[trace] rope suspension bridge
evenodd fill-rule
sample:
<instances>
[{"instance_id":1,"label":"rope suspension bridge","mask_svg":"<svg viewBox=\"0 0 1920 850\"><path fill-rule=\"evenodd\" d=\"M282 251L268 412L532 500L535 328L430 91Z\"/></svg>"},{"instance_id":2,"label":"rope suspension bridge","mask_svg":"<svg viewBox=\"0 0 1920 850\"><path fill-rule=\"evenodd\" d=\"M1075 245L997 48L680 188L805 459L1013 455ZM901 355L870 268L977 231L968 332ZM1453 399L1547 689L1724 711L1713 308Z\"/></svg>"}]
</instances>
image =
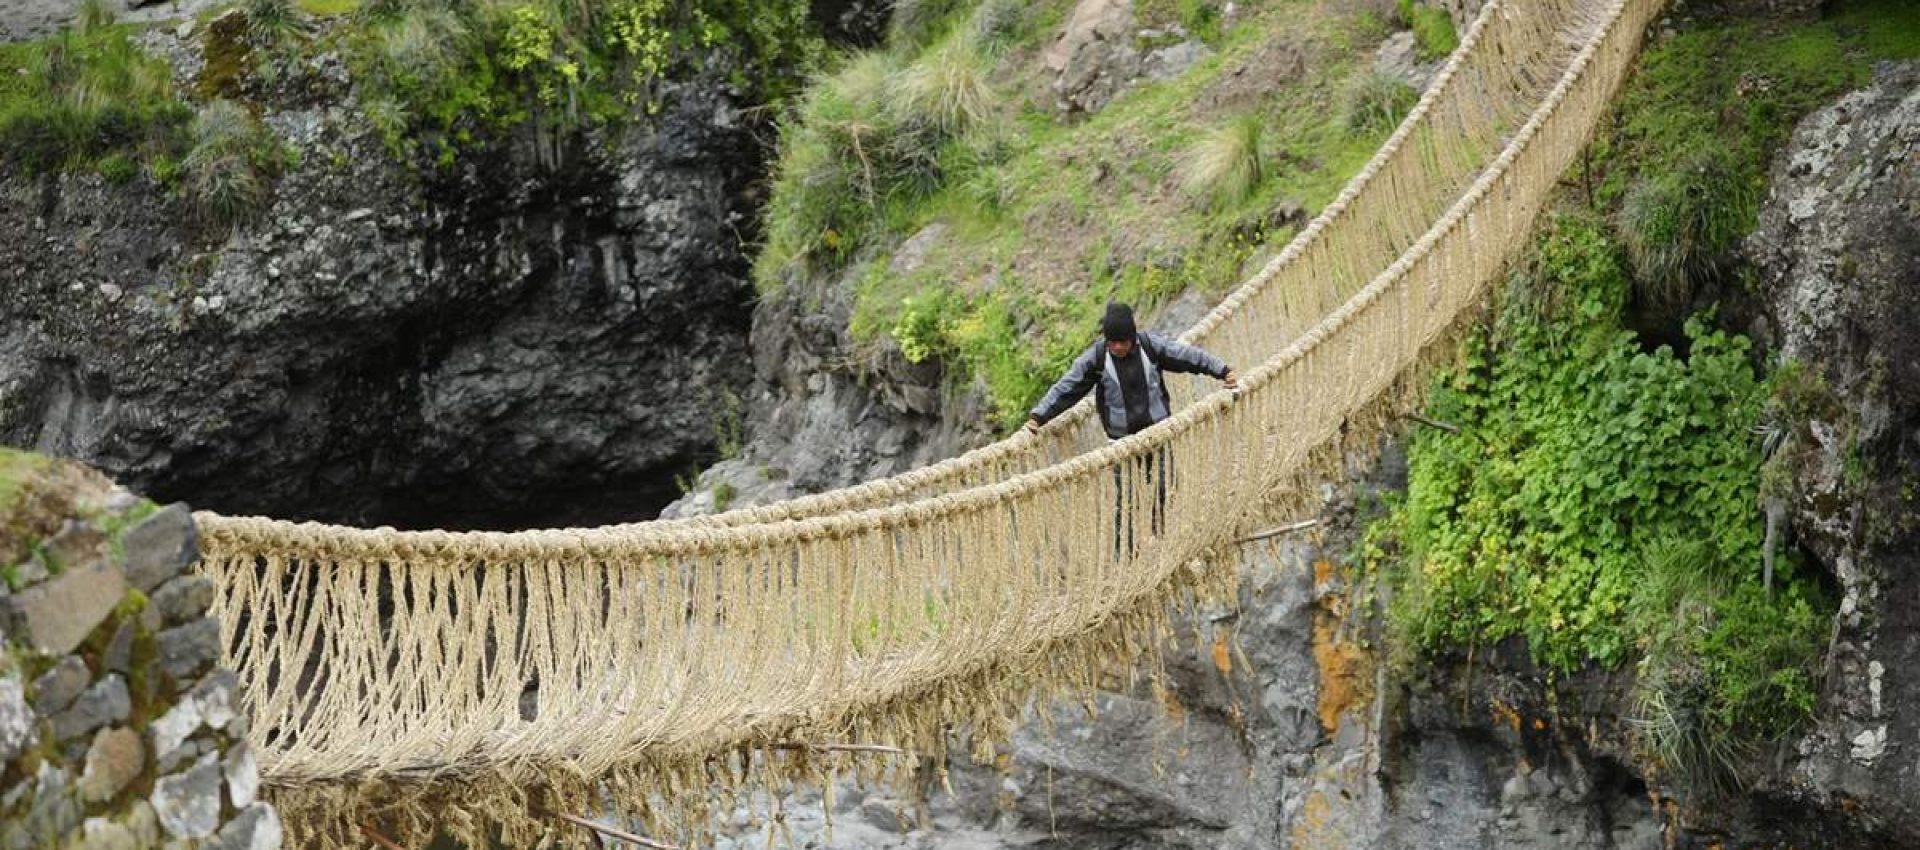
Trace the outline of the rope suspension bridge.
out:
<instances>
[{"instance_id":1,"label":"rope suspension bridge","mask_svg":"<svg viewBox=\"0 0 1920 850\"><path fill-rule=\"evenodd\" d=\"M717 516L600 527L501 533L358 529L201 513L202 571L215 580L229 667L238 672L265 783L301 846L353 846L368 822L410 841L445 832L482 844L489 835L517 846L547 839L563 813L619 808L660 835L698 836L713 792L817 776L838 742L903 753L939 753L951 727L970 724L981 742L1006 732L1021 698L1092 686L1101 669L1157 650L1171 602L1231 586L1236 539L1308 502L1306 484L1336 471L1344 446L1365 445L1415 402L1427 371L1521 246L1562 173L1587 142L1631 64L1660 0L1489 0L1427 92L1366 168L1285 250L1182 337L1248 368L1238 394L1176 388L1177 414L1149 431L1109 445L1086 403L1050 427L883 481ZM1149 492L1152 465L1168 471L1163 506ZM1115 546L1115 505L1138 539Z\"/></svg>"}]
</instances>

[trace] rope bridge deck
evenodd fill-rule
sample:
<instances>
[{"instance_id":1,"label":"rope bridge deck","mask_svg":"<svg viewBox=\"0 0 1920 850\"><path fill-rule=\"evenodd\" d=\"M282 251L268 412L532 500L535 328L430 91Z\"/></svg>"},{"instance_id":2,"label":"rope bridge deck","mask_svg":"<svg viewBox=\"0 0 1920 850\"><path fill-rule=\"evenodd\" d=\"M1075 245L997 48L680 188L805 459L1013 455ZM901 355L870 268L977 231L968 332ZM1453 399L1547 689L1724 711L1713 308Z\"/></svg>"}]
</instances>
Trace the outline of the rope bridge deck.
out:
<instances>
[{"instance_id":1,"label":"rope bridge deck","mask_svg":"<svg viewBox=\"0 0 1920 850\"><path fill-rule=\"evenodd\" d=\"M1341 441L1376 434L1384 414L1414 399L1417 377L1522 244L1560 175L1586 142L1630 65L1660 0L1490 0L1419 104L1364 170L1284 251L1184 336L1247 368L1240 393L1181 394L1175 416L1145 433L1108 445L1085 403L1040 436L1021 435L943 463L858 487L719 516L593 528L500 533L396 532L200 514L203 572L215 578L229 664L239 675L265 781L292 828L316 844L347 843L363 818L382 817L397 833L538 838L543 823L514 812L605 807L609 788L661 830L697 829L711 786L812 771L804 744L838 739L937 751L950 724L973 723L984 740L1006 729L1016 695L1051 686L1088 687L1102 665L1153 650L1169 601L1231 574L1230 541L1287 504ZM1149 496L1149 465L1167 472L1164 509ZM1115 509L1135 532L1116 542ZM798 744L802 758L771 757Z\"/></svg>"}]
</instances>

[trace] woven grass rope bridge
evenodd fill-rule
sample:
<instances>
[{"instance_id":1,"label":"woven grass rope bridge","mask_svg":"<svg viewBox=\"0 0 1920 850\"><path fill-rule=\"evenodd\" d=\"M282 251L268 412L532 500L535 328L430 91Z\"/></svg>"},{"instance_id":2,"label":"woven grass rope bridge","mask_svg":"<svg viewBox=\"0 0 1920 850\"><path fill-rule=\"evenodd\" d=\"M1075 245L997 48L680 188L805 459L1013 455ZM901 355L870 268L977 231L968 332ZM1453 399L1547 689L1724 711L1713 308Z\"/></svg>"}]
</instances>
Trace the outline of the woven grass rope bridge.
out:
<instances>
[{"instance_id":1,"label":"woven grass rope bridge","mask_svg":"<svg viewBox=\"0 0 1920 850\"><path fill-rule=\"evenodd\" d=\"M1490 0L1415 110L1331 206L1185 336L1247 369L1240 394L1182 395L1169 422L1109 445L1084 405L1039 436L1023 435L889 480L713 517L592 528L499 533L396 532L200 514L203 571L216 580L229 666L238 673L265 782L300 846L362 846L365 823L416 847L437 831L530 847L567 826L557 815L619 809L665 840L697 840L715 794L815 777L837 759L912 768L916 759L836 752L827 741L936 754L951 727L970 726L980 742L1004 733L1018 703L1035 694L1090 687L1098 671L1157 650L1172 602L1230 584L1236 537L1293 509L1348 445L1368 442L1417 399L1424 372L1520 247L1560 175L1586 143L1631 64L1660 0ZM1149 457L1171 469L1164 533L1117 553L1109 524L1118 493L1139 492ZM1153 500L1124 500L1123 512L1145 529Z\"/></svg>"}]
</instances>

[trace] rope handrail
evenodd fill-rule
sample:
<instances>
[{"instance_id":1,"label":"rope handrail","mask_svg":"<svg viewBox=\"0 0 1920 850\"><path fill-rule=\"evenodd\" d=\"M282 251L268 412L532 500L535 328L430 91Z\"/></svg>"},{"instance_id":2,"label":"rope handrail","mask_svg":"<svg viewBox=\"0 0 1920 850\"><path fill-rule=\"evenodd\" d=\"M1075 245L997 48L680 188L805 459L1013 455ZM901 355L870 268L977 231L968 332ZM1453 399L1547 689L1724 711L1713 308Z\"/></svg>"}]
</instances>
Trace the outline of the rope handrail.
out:
<instances>
[{"instance_id":1,"label":"rope handrail","mask_svg":"<svg viewBox=\"0 0 1920 850\"><path fill-rule=\"evenodd\" d=\"M1511 49L1481 52L1478 48L1496 19L1495 2L1484 7L1421 97L1369 162L1285 248L1180 337L1181 341L1206 345L1233 363L1260 363L1272 352L1270 347L1214 340L1215 332L1283 278L1282 272L1299 263L1321 242L1338 239L1340 225L1362 219L1347 229L1366 230L1375 217L1353 215L1353 210L1373 193L1383 194L1381 175L1419 159L1410 144L1421 132L1445 132L1431 126L1433 116L1455 106L1451 104L1490 86L1484 79L1476 85L1455 85L1455 78L1473 71L1481 76L1517 75L1529 59L1539 61L1545 57ZM1052 425L1048 434L1037 438L1021 433L942 461L851 487L713 515L598 527L599 532L629 526L660 528L728 526L787 521L852 510L975 486L1043 466L1051 460L1077 454L1105 442L1105 436L1092 420L1091 402L1082 402ZM1355 285L1302 312L1317 318L1372 277L1350 275ZM1471 176L1463 168L1454 173L1420 175L1436 188ZM1398 254L1404 246L1383 253L1382 265ZM1452 193L1434 192L1433 204L1452 197ZM1309 272L1293 276L1296 284L1317 276ZM1433 209L1433 216L1444 212L1444 204Z\"/></svg>"},{"instance_id":2,"label":"rope handrail","mask_svg":"<svg viewBox=\"0 0 1920 850\"><path fill-rule=\"evenodd\" d=\"M927 753L946 722L969 720L988 733L1003 726L1006 682L1086 684L1101 659L1143 652L1170 595L1206 581L1233 539L1288 482L1320 470L1326 448L1381 427L1369 411L1401 401L1389 389L1417 374L1530 233L1529 225L1612 97L1660 0L1612 0L1600 8L1494 0L1474 28L1483 48L1539 26L1541 9L1559 9L1548 37L1578 46L1552 73L1553 85L1475 178L1408 247L1246 375L1242 392L1209 394L1148 431L1053 464L941 495L779 522L735 525L655 524L505 534L365 531L204 516L204 569L215 577L230 664L239 672L265 777L300 824L428 796L451 782L478 812L525 804L527 779L574 804L592 797L595 777L651 778L663 824L684 823L719 754L774 741L859 740Z\"/></svg>"}]
</instances>

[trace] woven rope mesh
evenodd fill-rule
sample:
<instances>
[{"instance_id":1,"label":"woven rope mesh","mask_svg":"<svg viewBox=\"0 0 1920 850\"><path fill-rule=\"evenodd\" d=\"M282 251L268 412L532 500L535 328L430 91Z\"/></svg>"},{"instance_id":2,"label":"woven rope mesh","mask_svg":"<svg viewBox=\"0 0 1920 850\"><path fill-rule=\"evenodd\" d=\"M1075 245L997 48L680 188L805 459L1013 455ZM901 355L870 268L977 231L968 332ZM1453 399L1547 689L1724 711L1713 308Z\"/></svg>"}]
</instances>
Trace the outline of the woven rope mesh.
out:
<instances>
[{"instance_id":1,"label":"woven rope mesh","mask_svg":"<svg viewBox=\"0 0 1920 850\"><path fill-rule=\"evenodd\" d=\"M547 834L540 810L604 808L611 788L628 811L666 834L696 835L714 788L779 785L826 769L805 743L852 740L934 752L949 724L970 723L986 737L1005 728L1018 696L1051 688L1090 688L1101 667L1154 650L1171 601L1231 574L1231 540L1301 495L1293 485L1320 472L1329 449L1385 428L1387 409L1411 403L1418 377L1523 243L1557 179L1586 142L1631 63L1659 0L1493 0L1413 113L1348 189L1275 259L1185 335L1245 370L1241 393L1180 394L1175 416L1148 432L1108 445L1084 406L1043 437L1022 436L894 479L715 518L515 533L395 532L200 514L203 572L215 579L229 665L238 673L265 780L295 833L317 846L348 843L361 818L381 817L399 834L535 839Z\"/></svg>"}]
</instances>

